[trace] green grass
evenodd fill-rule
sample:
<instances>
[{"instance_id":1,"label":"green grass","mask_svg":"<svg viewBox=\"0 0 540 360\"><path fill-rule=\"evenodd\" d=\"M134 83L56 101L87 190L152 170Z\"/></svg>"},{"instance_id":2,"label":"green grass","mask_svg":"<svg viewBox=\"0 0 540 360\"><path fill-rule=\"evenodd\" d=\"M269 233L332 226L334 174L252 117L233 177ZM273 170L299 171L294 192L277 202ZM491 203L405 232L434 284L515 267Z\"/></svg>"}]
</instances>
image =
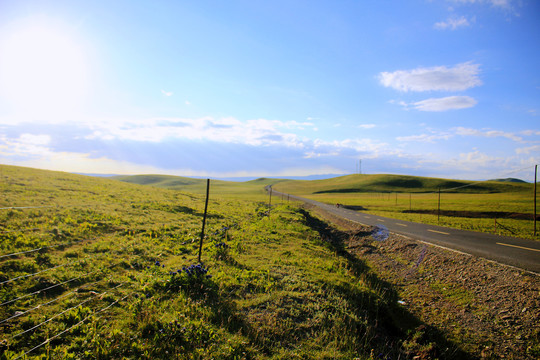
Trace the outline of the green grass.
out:
<instances>
[{"instance_id":1,"label":"green grass","mask_svg":"<svg viewBox=\"0 0 540 360\"><path fill-rule=\"evenodd\" d=\"M475 185L447 191L443 190L461 186L472 182L393 175L350 175L333 179L313 181L287 181L276 184L272 187L281 192L302 196L330 204L340 203L367 213L404 220L499 234L533 239L533 184L526 183L490 181L473 183ZM442 188L440 202L441 216L437 216L439 196L438 187ZM523 214L529 219L516 219L514 214ZM452 211L463 216L449 216Z\"/></svg>"},{"instance_id":2,"label":"green grass","mask_svg":"<svg viewBox=\"0 0 540 360\"><path fill-rule=\"evenodd\" d=\"M143 185L148 185L161 188L181 191L198 194L205 194L207 179L196 179L176 176L160 175L135 175L133 176L116 176L111 178L117 180L129 183ZM216 193L221 197L237 198L239 196L245 199L247 197L254 200L257 199L262 200L266 193L264 189L265 186L281 182L286 180L280 179L261 178L251 181L240 182L217 180L211 180L211 192Z\"/></svg>"},{"instance_id":3,"label":"green grass","mask_svg":"<svg viewBox=\"0 0 540 360\"><path fill-rule=\"evenodd\" d=\"M469 193L490 193L513 192L532 192L532 184L517 182L506 182L496 181L478 182L435 178L401 175L377 174L375 175L348 175L335 178L320 180L304 181L292 180L280 182L275 188L281 191L286 189L292 194L301 193L305 194L342 193L396 193L421 193L434 192L441 188L442 190L455 188L470 184L471 186L463 187L459 189L449 190L450 192Z\"/></svg>"},{"instance_id":4,"label":"green grass","mask_svg":"<svg viewBox=\"0 0 540 360\"><path fill-rule=\"evenodd\" d=\"M442 359L467 356L435 334L422 343L410 338L421 323L396 303L397 291L373 274L367 265L344 250L338 239L326 241L325 224L292 203L276 202L268 217L263 186L272 180L261 179L221 195L219 182L212 188L202 260L208 273L190 276L180 269L196 264L204 199L200 194L201 182L187 184L200 189L191 193L106 179L8 166L0 166L2 194L0 216L0 255L30 251L0 259L0 291L1 359L13 359L34 348L27 358L120 359L283 359L300 358L335 359L369 359L372 353L396 358L430 345L434 337L439 339ZM234 191L247 191L246 197L234 196Z\"/></svg>"}]
</instances>

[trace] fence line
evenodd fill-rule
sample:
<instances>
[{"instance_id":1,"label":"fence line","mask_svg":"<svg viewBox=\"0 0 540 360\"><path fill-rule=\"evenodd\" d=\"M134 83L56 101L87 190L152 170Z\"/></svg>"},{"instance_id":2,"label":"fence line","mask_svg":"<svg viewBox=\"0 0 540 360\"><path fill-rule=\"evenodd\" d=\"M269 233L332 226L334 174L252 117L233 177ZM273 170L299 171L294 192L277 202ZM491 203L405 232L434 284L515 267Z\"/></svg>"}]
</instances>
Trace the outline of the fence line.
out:
<instances>
[{"instance_id":1,"label":"fence line","mask_svg":"<svg viewBox=\"0 0 540 360\"><path fill-rule=\"evenodd\" d=\"M32 311L57 301L70 295L74 293L76 291L71 291L61 296L43 304L41 304L33 308L27 310L23 312L19 312L12 316L1 321L0 320L0 324L16 318L20 316L24 315Z\"/></svg>"},{"instance_id":2,"label":"fence line","mask_svg":"<svg viewBox=\"0 0 540 360\"><path fill-rule=\"evenodd\" d=\"M81 289L88 286L95 284L99 282L104 279L100 279L100 280L90 283L85 284L82 286L69 292L62 295L48 302L39 305L35 307L19 313L14 315L9 318L0 321L0 324L26 314L32 311L40 308L43 306L50 304L77 292Z\"/></svg>"},{"instance_id":3,"label":"fence line","mask_svg":"<svg viewBox=\"0 0 540 360\"><path fill-rule=\"evenodd\" d=\"M106 291L102 293L95 294L93 297L86 299L80 303L61 312L54 315L46 320L35 326L26 330L11 336L11 339L15 339L13 338L20 336L33 330L43 325L44 324L49 322L55 318L61 315L82 305L92 300L93 300L99 296L103 296L104 295L109 291L114 290L121 286L125 284L125 282L118 285L113 288Z\"/></svg>"},{"instance_id":4,"label":"fence line","mask_svg":"<svg viewBox=\"0 0 540 360\"><path fill-rule=\"evenodd\" d=\"M46 208L52 208L57 206L51 205L47 206L29 206L11 207L4 207L0 208L0 210L4 210L21 209L29 209Z\"/></svg>"},{"instance_id":5,"label":"fence line","mask_svg":"<svg viewBox=\"0 0 540 360\"><path fill-rule=\"evenodd\" d=\"M69 243L63 243L45 246L25 251L14 253L3 255L0 256L0 259L7 257L15 256L38 251L43 250L49 248L55 247L68 245L84 241L86 241L82 239L80 240L73 241ZM92 238L94 239L86 239L89 240L94 240L97 238Z\"/></svg>"},{"instance_id":6,"label":"fence line","mask_svg":"<svg viewBox=\"0 0 540 360\"><path fill-rule=\"evenodd\" d=\"M64 259L65 263L57 265L43 264L49 268L18 276L16 268L5 274L16 277L0 282L0 290L4 285L13 283L18 280L24 280L14 285L17 291L10 295L16 298L2 302L0 306L7 306L2 310L6 318L0 321L0 325L12 329L5 334L8 341L8 349L12 348L20 354L12 354L18 359L25 357L32 352L69 332L74 328L95 317L134 294L130 281L122 277L116 281L122 281L119 285L109 283L115 276L111 278L107 269L119 265L116 263L111 265L101 264L97 265L97 269L36 291L31 292L30 278L61 267L73 269L78 273L84 269L79 267L80 262L97 257L91 254L81 259ZM9 238L14 231L18 236L28 234L34 243L21 246L13 245L11 253L0 255L0 262L11 260L19 262L35 258L36 253L49 249L81 244L74 249L79 257L86 248L89 240L101 239L118 235L120 231L110 230L101 235L95 231L87 238L74 241L68 239L74 237L70 235L65 243L49 244L56 239L48 229L48 222L43 225L27 218L27 228L5 228L0 231L0 236ZM16 206L0 207L0 210L21 210L13 224L25 225L25 214L38 214L41 218L49 216L67 216L92 222L100 222L115 218L106 217L110 212L104 213L100 208L116 212L127 206L131 213L139 213L138 205L152 207L153 202L111 203L106 201L95 204L72 205L68 204L56 204L36 206ZM82 306L91 313L79 322L49 338L47 332L56 327L64 317L74 314L73 310ZM92 292L76 293L81 289L96 285L98 289L109 288L105 291L98 293ZM47 339L39 344L31 343L25 344L27 337L34 337L38 335ZM30 328L21 327L22 321L35 317L39 323L31 323ZM51 297L31 298L39 294L44 294L51 289L58 289L58 296L50 291ZM21 311L11 312L20 309L11 305L25 298ZM58 279L64 271L51 273L49 277ZM62 253L65 248L51 250L52 254ZM177 205L178 201L165 202L165 206ZM96 279L100 279L80 286L75 285ZM103 276L95 274L105 271ZM110 294L105 299L101 298L106 294ZM29 209L41 209L33 212ZM38 237L41 233L47 237ZM25 291L29 293L17 296ZM30 212L23 212L28 208ZM93 234L98 236L90 238ZM38 245L32 249L27 248ZM38 352L45 351L41 348ZM81 313L79 318L85 315ZM123 290L118 288L124 286ZM60 257L57 261L62 261Z\"/></svg>"},{"instance_id":7,"label":"fence line","mask_svg":"<svg viewBox=\"0 0 540 360\"><path fill-rule=\"evenodd\" d=\"M2 282L0 282L0 285L4 285L4 284L12 282L20 279L29 277L37 275L44 272L52 270L57 268L62 267L73 264L76 262L72 262L70 263L57 265L53 267L42 270L39 271L32 274L22 275L15 278L10 279Z\"/></svg>"},{"instance_id":8,"label":"fence line","mask_svg":"<svg viewBox=\"0 0 540 360\"><path fill-rule=\"evenodd\" d=\"M129 296L129 294L113 302L107 306L103 308L88 316L74 325L67 329L66 329L59 333L49 338L40 344L29 350L23 354L13 359L13 360L17 360L35 350L46 344L74 328L80 325L84 322L91 317L96 315L108 309L119 302L125 299Z\"/></svg>"},{"instance_id":9,"label":"fence line","mask_svg":"<svg viewBox=\"0 0 540 360\"><path fill-rule=\"evenodd\" d=\"M40 228L26 228L24 229L8 230L4 230L0 231L0 233L4 233L2 234L16 232L28 231L32 231L43 230Z\"/></svg>"}]
</instances>

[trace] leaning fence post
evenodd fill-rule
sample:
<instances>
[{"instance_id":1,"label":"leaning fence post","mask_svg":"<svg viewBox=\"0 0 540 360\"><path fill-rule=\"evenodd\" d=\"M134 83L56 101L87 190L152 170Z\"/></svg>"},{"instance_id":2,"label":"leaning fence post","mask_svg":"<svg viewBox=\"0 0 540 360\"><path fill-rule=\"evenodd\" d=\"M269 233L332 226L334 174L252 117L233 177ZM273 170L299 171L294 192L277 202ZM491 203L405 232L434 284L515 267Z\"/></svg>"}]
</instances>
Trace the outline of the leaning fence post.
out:
<instances>
[{"instance_id":1,"label":"leaning fence post","mask_svg":"<svg viewBox=\"0 0 540 360\"><path fill-rule=\"evenodd\" d=\"M205 226L207 215L208 202L209 198L210 179L207 179L206 197L205 204L203 219L202 226L200 241L199 252L198 258L198 262L201 263L201 258L202 248L205 231Z\"/></svg>"},{"instance_id":2,"label":"leaning fence post","mask_svg":"<svg viewBox=\"0 0 540 360\"><path fill-rule=\"evenodd\" d=\"M268 209L269 207L268 212L268 216L270 217L271 206L272 194L272 188L270 185L269 192L269 200Z\"/></svg>"}]
</instances>

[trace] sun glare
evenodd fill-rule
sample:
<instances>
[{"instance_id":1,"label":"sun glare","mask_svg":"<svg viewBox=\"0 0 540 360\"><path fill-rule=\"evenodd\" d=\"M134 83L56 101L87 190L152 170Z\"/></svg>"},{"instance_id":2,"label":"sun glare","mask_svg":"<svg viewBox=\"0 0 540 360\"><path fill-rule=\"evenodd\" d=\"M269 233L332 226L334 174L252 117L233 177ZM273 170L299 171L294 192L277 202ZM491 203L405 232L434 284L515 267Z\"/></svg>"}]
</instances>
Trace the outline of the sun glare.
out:
<instances>
[{"instance_id":1,"label":"sun glare","mask_svg":"<svg viewBox=\"0 0 540 360\"><path fill-rule=\"evenodd\" d=\"M71 36L67 29L63 29L59 26L36 20L26 22L10 28L0 36L0 95L15 116L31 116L33 120L49 120L53 118L59 120L63 117L75 115L80 110L86 96L89 78L87 61L83 47Z\"/></svg>"}]
</instances>

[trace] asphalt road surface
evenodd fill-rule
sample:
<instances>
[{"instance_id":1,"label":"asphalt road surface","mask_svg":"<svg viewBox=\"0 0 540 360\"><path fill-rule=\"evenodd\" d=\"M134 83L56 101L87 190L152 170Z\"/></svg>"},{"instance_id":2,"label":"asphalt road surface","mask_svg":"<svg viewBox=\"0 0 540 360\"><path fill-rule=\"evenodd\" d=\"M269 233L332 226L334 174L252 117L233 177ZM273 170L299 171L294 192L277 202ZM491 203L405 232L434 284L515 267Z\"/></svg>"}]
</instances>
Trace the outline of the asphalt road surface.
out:
<instances>
[{"instance_id":1,"label":"asphalt road surface","mask_svg":"<svg viewBox=\"0 0 540 360\"><path fill-rule=\"evenodd\" d=\"M328 212L354 222L370 226L383 225L391 232L405 235L418 240L492 260L540 274L540 241L531 240L485 233L462 230L439 226L422 224L378 216L347 209L296 196L285 194L272 190L273 195L283 196L317 206Z\"/></svg>"}]
</instances>

